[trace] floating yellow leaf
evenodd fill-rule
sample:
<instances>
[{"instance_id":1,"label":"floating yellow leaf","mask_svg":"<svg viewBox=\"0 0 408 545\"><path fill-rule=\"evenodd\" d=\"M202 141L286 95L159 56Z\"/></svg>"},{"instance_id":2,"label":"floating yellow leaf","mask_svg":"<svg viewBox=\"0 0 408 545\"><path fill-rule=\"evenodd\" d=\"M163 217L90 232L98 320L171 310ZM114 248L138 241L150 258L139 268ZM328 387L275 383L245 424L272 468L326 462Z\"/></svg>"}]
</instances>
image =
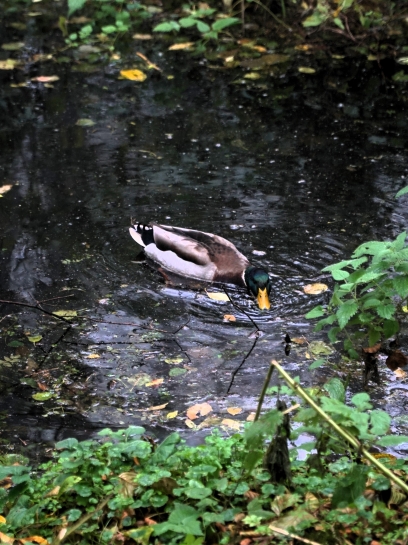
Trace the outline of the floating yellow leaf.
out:
<instances>
[{"instance_id":1,"label":"floating yellow leaf","mask_svg":"<svg viewBox=\"0 0 408 545\"><path fill-rule=\"evenodd\" d=\"M223 320L226 322L234 322L236 321L236 317L232 315L226 314L225 316L224 314Z\"/></svg>"},{"instance_id":2,"label":"floating yellow leaf","mask_svg":"<svg viewBox=\"0 0 408 545\"><path fill-rule=\"evenodd\" d=\"M402 311L405 313L408 313L408 305L407 307L406 305L402 307Z\"/></svg>"},{"instance_id":3,"label":"floating yellow leaf","mask_svg":"<svg viewBox=\"0 0 408 545\"><path fill-rule=\"evenodd\" d=\"M246 419L246 421L253 422L255 419L255 414L257 413L253 412L251 413L250 413Z\"/></svg>"},{"instance_id":4,"label":"floating yellow leaf","mask_svg":"<svg viewBox=\"0 0 408 545\"><path fill-rule=\"evenodd\" d=\"M196 424L189 419L187 418L185 421L186 426L190 428L191 429L195 429L197 428Z\"/></svg>"},{"instance_id":5,"label":"floating yellow leaf","mask_svg":"<svg viewBox=\"0 0 408 545\"><path fill-rule=\"evenodd\" d=\"M261 75L257 72L250 72L246 74L245 75L244 77L245 79L256 80L261 78Z\"/></svg>"},{"instance_id":6,"label":"floating yellow leaf","mask_svg":"<svg viewBox=\"0 0 408 545\"><path fill-rule=\"evenodd\" d=\"M228 301L230 300L227 294L222 292L210 292L206 291L208 297L214 300L221 301Z\"/></svg>"},{"instance_id":7,"label":"floating yellow leaf","mask_svg":"<svg viewBox=\"0 0 408 545\"><path fill-rule=\"evenodd\" d=\"M171 419L175 418L178 414L178 413L177 409L176 411L170 412L166 415L167 419Z\"/></svg>"},{"instance_id":8,"label":"floating yellow leaf","mask_svg":"<svg viewBox=\"0 0 408 545\"><path fill-rule=\"evenodd\" d=\"M11 184L7 184L0 187L0 195L2 195L8 192L13 186Z\"/></svg>"},{"instance_id":9,"label":"floating yellow leaf","mask_svg":"<svg viewBox=\"0 0 408 545\"><path fill-rule=\"evenodd\" d=\"M179 364L183 362L183 358L181 357L177 357L173 358L167 358L163 361L168 364Z\"/></svg>"},{"instance_id":10,"label":"floating yellow leaf","mask_svg":"<svg viewBox=\"0 0 408 545\"><path fill-rule=\"evenodd\" d=\"M402 370L401 368L397 368L394 372L395 376L398 378L406 378L407 376L407 375L406 371Z\"/></svg>"},{"instance_id":11,"label":"floating yellow leaf","mask_svg":"<svg viewBox=\"0 0 408 545\"><path fill-rule=\"evenodd\" d=\"M190 420L194 420L200 416L204 416L211 412L212 408L210 404L206 402L203 403L194 405L187 410L187 416Z\"/></svg>"},{"instance_id":12,"label":"floating yellow leaf","mask_svg":"<svg viewBox=\"0 0 408 545\"><path fill-rule=\"evenodd\" d=\"M212 427L219 426L221 423L221 417L211 416L206 418L196 427L199 430Z\"/></svg>"},{"instance_id":13,"label":"floating yellow leaf","mask_svg":"<svg viewBox=\"0 0 408 545\"><path fill-rule=\"evenodd\" d=\"M298 67L298 71L302 73L309 74L313 74L317 71L316 70L310 67L300 66L302 67Z\"/></svg>"},{"instance_id":14,"label":"floating yellow leaf","mask_svg":"<svg viewBox=\"0 0 408 545\"><path fill-rule=\"evenodd\" d=\"M186 42L182 43L179 43L171 45L168 49L170 51L180 50L191 49L192 46L194 46L194 42Z\"/></svg>"},{"instance_id":15,"label":"floating yellow leaf","mask_svg":"<svg viewBox=\"0 0 408 545\"><path fill-rule=\"evenodd\" d=\"M83 119L78 119L75 124L75 125L85 127L89 127L95 125L95 123L93 120L89 119L81 118Z\"/></svg>"},{"instance_id":16,"label":"floating yellow leaf","mask_svg":"<svg viewBox=\"0 0 408 545\"><path fill-rule=\"evenodd\" d=\"M4 518L4 517L0 515L0 523L5 524L6 522L6 518Z\"/></svg>"},{"instance_id":17,"label":"floating yellow leaf","mask_svg":"<svg viewBox=\"0 0 408 545\"><path fill-rule=\"evenodd\" d=\"M42 338L42 336L41 335L37 335L35 336L28 336L27 338L30 342L35 343L39 342Z\"/></svg>"},{"instance_id":18,"label":"floating yellow leaf","mask_svg":"<svg viewBox=\"0 0 408 545\"><path fill-rule=\"evenodd\" d=\"M39 76L32 78L31 77L31 81L35 81L44 83L48 83L58 81L60 78L56 75L52 75L54 76Z\"/></svg>"},{"instance_id":19,"label":"floating yellow leaf","mask_svg":"<svg viewBox=\"0 0 408 545\"><path fill-rule=\"evenodd\" d=\"M0 60L0 70L13 70L19 63L17 60L13 59L8 59L6 60Z\"/></svg>"},{"instance_id":20,"label":"floating yellow leaf","mask_svg":"<svg viewBox=\"0 0 408 545\"><path fill-rule=\"evenodd\" d=\"M155 411L164 409L168 404L168 401L167 403L157 406L153 406L146 409L145 410L151 411ZM164 380L162 379L161 379L162 381Z\"/></svg>"},{"instance_id":21,"label":"floating yellow leaf","mask_svg":"<svg viewBox=\"0 0 408 545\"><path fill-rule=\"evenodd\" d=\"M8 544L12 545L13 544L15 540L14 537L10 537L5 534L2 532L0 532L0 543L4 544Z\"/></svg>"},{"instance_id":22,"label":"floating yellow leaf","mask_svg":"<svg viewBox=\"0 0 408 545\"><path fill-rule=\"evenodd\" d=\"M320 283L316 283L312 284L304 285L303 289L306 294L311 294L316 295L324 292L328 290L328 286L326 284Z\"/></svg>"},{"instance_id":23,"label":"floating yellow leaf","mask_svg":"<svg viewBox=\"0 0 408 545\"><path fill-rule=\"evenodd\" d=\"M54 315L66 318L71 317L76 317L77 315L77 311L73 310L60 310L52 312Z\"/></svg>"},{"instance_id":24,"label":"floating yellow leaf","mask_svg":"<svg viewBox=\"0 0 408 545\"><path fill-rule=\"evenodd\" d=\"M130 69L128 70L122 70L120 71L120 75L125 79L127 79L133 81L143 82L146 78L147 77L145 73L140 70L136 69Z\"/></svg>"},{"instance_id":25,"label":"floating yellow leaf","mask_svg":"<svg viewBox=\"0 0 408 545\"><path fill-rule=\"evenodd\" d=\"M138 40L148 40L152 39L152 35L148 34L134 34L132 37L133 39Z\"/></svg>"},{"instance_id":26,"label":"floating yellow leaf","mask_svg":"<svg viewBox=\"0 0 408 545\"><path fill-rule=\"evenodd\" d=\"M85 357L88 359L97 359L101 357L99 354L95 353L92 353L88 355Z\"/></svg>"},{"instance_id":27,"label":"floating yellow leaf","mask_svg":"<svg viewBox=\"0 0 408 545\"><path fill-rule=\"evenodd\" d=\"M243 409L239 407L228 407L227 410L228 413L232 415L236 415L242 413L243 411Z\"/></svg>"},{"instance_id":28,"label":"floating yellow leaf","mask_svg":"<svg viewBox=\"0 0 408 545\"><path fill-rule=\"evenodd\" d=\"M239 431L241 427L241 422L226 418L222 420L221 425L225 426L231 429L233 429Z\"/></svg>"},{"instance_id":29,"label":"floating yellow leaf","mask_svg":"<svg viewBox=\"0 0 408 545\"><path fill-rule=\"evenodd\" d=\"M164 379L162 378L158 378L160 379L155 379L145 385L148 387L154 387L158 386L164 382Z\"/></svg>"}]
</instances>

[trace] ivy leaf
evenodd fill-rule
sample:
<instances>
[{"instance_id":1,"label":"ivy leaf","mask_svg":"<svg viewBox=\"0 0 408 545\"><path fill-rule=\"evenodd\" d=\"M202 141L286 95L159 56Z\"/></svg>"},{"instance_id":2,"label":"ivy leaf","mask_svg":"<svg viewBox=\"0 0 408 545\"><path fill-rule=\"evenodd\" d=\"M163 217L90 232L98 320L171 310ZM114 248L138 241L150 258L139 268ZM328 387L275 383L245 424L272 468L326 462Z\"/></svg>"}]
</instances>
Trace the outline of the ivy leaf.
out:
<instances>
[{"instance_id":1,"label":"ivy leaf","mask_svg":"<svg viewBox=\"0 0 408 545\"><path fill-rule=\"evenodd\" d=\"M385 319L391 319L394 314L396 310L395 306L392 304L383 304L377 307L376 306L376 311L379 316Z\"/></svg>"},{"instance_id":2,"label":"ivy leaf","mask_svg":"<svg viewBox=\"0 0 408 545\"><path fill-rule=\"evenodd\" d=\"M354 301L348 301L342 304L341 304L336 314L340 328L342 329L346 326L352 316L353 317L357 312L358 310L358 304Z\"/></svg>"}]
</instances>

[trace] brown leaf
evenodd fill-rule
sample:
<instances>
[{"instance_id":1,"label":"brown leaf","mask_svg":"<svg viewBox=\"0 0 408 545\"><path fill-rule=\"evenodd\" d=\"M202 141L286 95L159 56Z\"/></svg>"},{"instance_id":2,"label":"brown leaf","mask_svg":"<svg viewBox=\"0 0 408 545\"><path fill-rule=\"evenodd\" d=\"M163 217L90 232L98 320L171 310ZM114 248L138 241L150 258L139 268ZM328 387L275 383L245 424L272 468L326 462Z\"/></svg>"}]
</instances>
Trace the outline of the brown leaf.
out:
<instances>
[{"instance_id":1,"label":"brown leaf","mask_svg":"<svg viewBox=\"0 0 408 545\"><path fill-rule=\"evenodd\" d=\"M120 75L125 79L133 81L143 82L146 78L147 77L145 73L140 70L136 69L131 69L127 70L122 70L120 71Z\"/></svg>"},{"instance_id":2,"label":"brown leaf","mask_svg":"<svg viewBox=\"0 0 408 545\"><path fill-rule=\"evenodd\" d=\"M190 420L194 420L200 416L204 416L211 412L213 410L210 404L206 402L203 403L194 405L187 410L187 416Z\"/></svg>"},{"instance_id":3,"label":"brown leaf","mask_svg":"<svg viewBox=\"0 0 408 545\"><path fill-rule=\"evenodd\" d=\"M221 425L225 426L231 429L233 429L239 431L241 427L241 423L242 422L231 419L226 418L222 420Z\"/></svg>"},{"instance_id":4,"label":"brown leaf","mask_svg":"<svg viewBox=\"0 0 408 545\"><path fill-rule=\"evenodd\" d=\"M236 321L236 317L232 315L226 314L225 316L224 314L223 321L226 322L234 322Z\"/></svg>"},{"instance_id":5,"label":"brown leaf","mask_svg":"<svg viewBox=\"0 0 408 545\"><path fill-rule=\"evenodd\" d=\"M363 349L364 352L367 353L373 354L377 353L380 349L381 347L381 343L378 343L370 347L364 348Z\"/></svg>"},{"instance_id":6,"label":"brown leaf","mask_svg":"<svg viewBox=\"0 0 408 545\"><path fill-rule=\"evenodd\" d=\"M243 409L239 407L228 407L227 410L228 413L234 416L235 415L239 414L243 412Z\"/></svg>"},{"instance_id":7,"label":"brown leaf","mask_svg":"<svg viewBox=\"0 0 408 545\"><path fill-rule=\"evenodd\" d=\"M47 391L48 389L48 388L45 384L38 382L37 383L38 388L42 391Z\"/></svg>"},{"instance_id":8,"label":"brown leaf","mask_svg":"<svg viewBox=\"0 0 408 545\"><path fill-rule=\"evenodd\" d=\"M304 285L303 289L306 294L310 294L315 295L320 294L328 290L328 286L326 284L320 283L316 283L312 284Z\"/></svg>"},{"instance_id":9,"label":"brown leaf","mask_svg":"<svg viewBox=\"0 0 408 545\"><path fill-rule=\"evenodd\" d=\"M399 368L404 367L408 364L408 359L406 355L404 354L399 350L394 350L388 357L385 363L386 363L387 367L393 371L397 370Z\"/></svg>"},{"instance_id":10,"label":"brown leaf","mask_svg":"<svg viewBox=\"0 0 408 545\"><path fill-rule=\"evenodd\" d=\"M159 379L155 379L152 381L147 383L146 386L149 387L157 387L163 383L164 381L164 379L162 378L157 378Z\"/></svg>"}]
</instances>

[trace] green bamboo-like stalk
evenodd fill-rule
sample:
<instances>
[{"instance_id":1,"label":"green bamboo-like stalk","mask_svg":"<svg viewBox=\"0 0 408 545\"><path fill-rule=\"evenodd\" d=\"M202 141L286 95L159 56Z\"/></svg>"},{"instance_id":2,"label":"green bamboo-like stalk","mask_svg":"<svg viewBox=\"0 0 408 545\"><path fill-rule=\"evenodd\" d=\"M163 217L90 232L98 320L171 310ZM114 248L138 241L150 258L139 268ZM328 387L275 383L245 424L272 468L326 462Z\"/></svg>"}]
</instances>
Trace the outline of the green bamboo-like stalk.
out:
<instances>
[{"instance_id":1,"label":"green bamboo-like stalk","mask_svg":"<svg viewBox=\"0 0 408 545\"><path fill-rule=\"evenodd\" d=\"M382 473L398 486L406 493L408 493L408 485L380 462L369 452L363 447L360 441L330 418L330 417L305 391L299 384L295 382L275 360L272 360L270 365L275 367L291 388L307 402L332 428L355 448L367 459Z\"/></svg>"}]
</instances>

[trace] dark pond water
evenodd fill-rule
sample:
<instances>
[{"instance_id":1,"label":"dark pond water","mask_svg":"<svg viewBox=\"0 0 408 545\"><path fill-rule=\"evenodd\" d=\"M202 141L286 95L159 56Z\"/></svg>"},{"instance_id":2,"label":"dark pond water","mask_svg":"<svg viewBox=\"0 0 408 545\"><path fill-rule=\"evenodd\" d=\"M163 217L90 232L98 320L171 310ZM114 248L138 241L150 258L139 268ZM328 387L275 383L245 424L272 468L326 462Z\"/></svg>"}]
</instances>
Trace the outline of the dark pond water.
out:
<instances>
[{"instance_id":1,"label":"dark pond water","mask_svg":"<svg viewBox=\"0 0 408 545\"><path fill-rule=\"evenodd\" d=\"M0 304L2 333L0 366L2 439L28 449L70 436L87 437L100 428L141 424L160 437L174 429L191 434L186 423L186 408L207 401L213 408L211 425L223 419L245 420L254 409L271 358L282 361L286 369L306 384L319 384L334 374L344 378L352 368L330 355L331 364L310 373L307 365L316 358L306 345L294 345L289 356L284 356L284 335L324 341L324 334L315 334L303 314L326 297L305 295L302 286L318 280L329 281L319 270L346 257L363 240L391 238L407 226L406 199L394 200L394 194L408 183L406 91L395 86L378 64L359 59L315 60L316 75L300 74L296 68L278 68L255 82L244 81L239 72L215 70L209 62L188 58L184 52L162 54L149 45L137 48L161 68L141 84L117 79L121 66L114 63L91 72L72 71L51 63L28 65L24 70L0 71L0 186L13 185L0 200L0 299L41 307L48 311L68 309L78 312L71 326L30 307ZM154 221L217 233L231 240L253 262L270 270L274 283L271 312L260 313L242 290L231 289L233 300L255 321L262 333L252 351L255 328L245 313L230 304L210 300L204 291L164 284L159 274L136 260L138 248L127 233L132 218L142 222ZM395 416L394 430L407 432L408 392L383 365L380 386L369 385L377 404ZM61 78L50 87L30 80L31 76L57 74ZM352 383L353 393L362 389L360 369ZM205 425L193 433L196 441L209 430ZM91 119L95 125L85 127L76 125L79 119ZM228 406L244 409L237 417L228 414ZM223 323L223 314L234 314L237 322ZM40 393L53 396L43 401L31 398ZM43 336L35 345L27 337ZM27 81L27 87L9 86Z\"/></svg>"}]
</instances>

